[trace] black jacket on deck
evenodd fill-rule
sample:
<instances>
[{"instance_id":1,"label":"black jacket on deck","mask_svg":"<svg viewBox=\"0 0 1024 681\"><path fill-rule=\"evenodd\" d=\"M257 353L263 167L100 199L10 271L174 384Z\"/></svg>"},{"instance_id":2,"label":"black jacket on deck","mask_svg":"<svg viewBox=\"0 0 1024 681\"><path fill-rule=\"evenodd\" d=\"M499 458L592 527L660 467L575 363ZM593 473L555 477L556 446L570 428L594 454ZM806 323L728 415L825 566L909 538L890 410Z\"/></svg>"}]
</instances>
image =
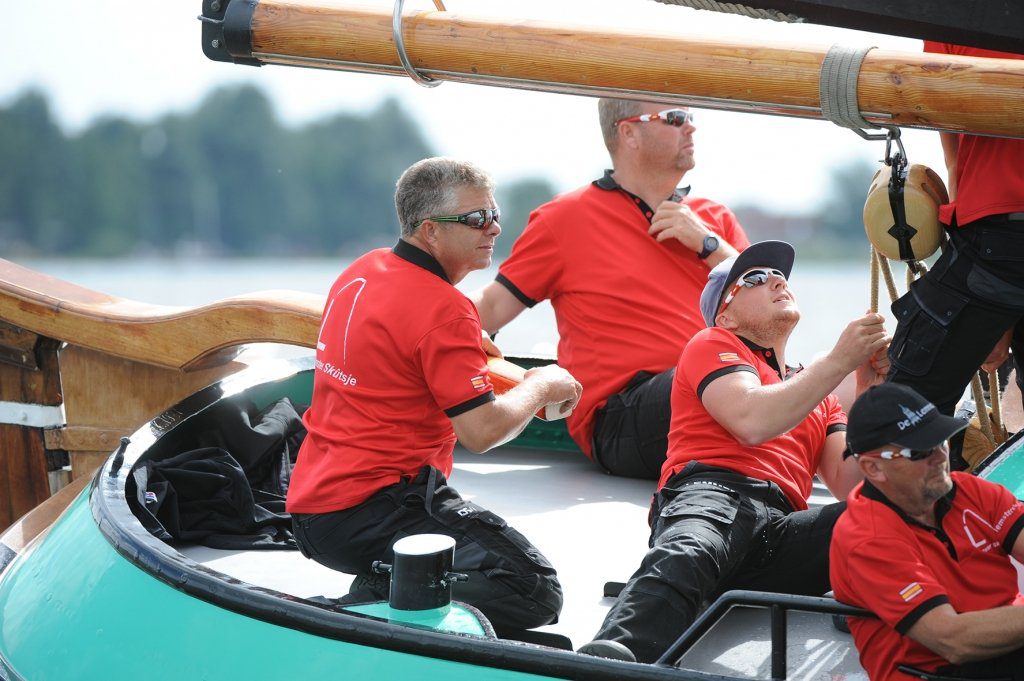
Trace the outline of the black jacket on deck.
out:
<instances>
[{"instance_id":1,"label":"black jacket on deck","mask_svg":"<svg viewBox=\"0 0 1024 681\"><path fill-rule=\"evenodd\" d=\"M136 488L134 510L145 527L161 540L191 542L222 549L295 549L290 517L284 510L290 471L304 435L300 414L285 397L260 412L250 403L237 405L219 416L217 429L198 433L194 448L169 458L145 462L132 472Z\"/></svg>"}]
</instances>

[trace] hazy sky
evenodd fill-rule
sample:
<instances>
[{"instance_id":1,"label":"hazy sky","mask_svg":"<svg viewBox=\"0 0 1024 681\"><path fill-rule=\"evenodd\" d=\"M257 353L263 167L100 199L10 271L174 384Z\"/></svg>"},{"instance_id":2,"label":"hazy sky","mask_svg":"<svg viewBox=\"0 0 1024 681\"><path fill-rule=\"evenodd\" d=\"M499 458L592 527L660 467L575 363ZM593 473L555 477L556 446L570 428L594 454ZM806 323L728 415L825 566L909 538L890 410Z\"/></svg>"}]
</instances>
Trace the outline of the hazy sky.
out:
<instances>
[{"instance_id":1,"label":"hazy sky","mask_svg":"<svg viewBox=\"0 0 1024 681\"><path fill-rule=\"evenodd\" d=\"M48 92L60 122L70 131L80 130L98 115L114 113L145 121L165 112L190 110L211 89L228 83L253 82L268 92L284 122L299 124L342 109L366 110L392 94L420 121L439 153L472 159L491 171L500 181L527 175L546 175L561 192L593 179L608 164L596 121L596 99L445 83L434 89L421 88L405 78L270 66L256 68L207 61L200 48L199 0L88 1L59 0L55 3L24 2L8 4L0 34L0 104L4 105L30 85ZM696 193L731 204L758 203L774 209L810 210L826 191L829 168L850 158L881 159L883 143L862 141L857 135L826 122L698 110L697 168L686 177ZM465 14L493 14L587 24L627 26L662 32L791 43L866 45L919 53L920 41L803 25L787 25L661 5L650 0L485 0L445 0L449 11ZM936 133L905 130L904 139L910 160L930 165L945 177ZM409 0L407 9L431 9L431 0Z\"/></svg>"}]
</instances>

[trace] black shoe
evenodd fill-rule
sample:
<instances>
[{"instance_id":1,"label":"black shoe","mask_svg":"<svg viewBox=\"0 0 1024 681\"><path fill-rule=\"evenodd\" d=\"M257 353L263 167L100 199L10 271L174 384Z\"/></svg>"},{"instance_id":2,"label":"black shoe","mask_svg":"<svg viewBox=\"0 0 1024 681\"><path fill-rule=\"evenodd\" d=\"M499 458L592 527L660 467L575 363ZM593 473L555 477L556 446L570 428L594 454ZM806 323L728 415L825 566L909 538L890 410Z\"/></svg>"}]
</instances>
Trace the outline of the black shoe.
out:
<instances>
[{"instance_id":1,"label":"black shoe","mask_svg":"<svg viewBox=\"0 0 1024 681\"><path fill-rule=\"evenodd\" d=\"M583 654L599 657L629 662L636 662L635 655L624 645L615 641L598 639L583 645L577 652Z\"/></svg>"},{"instance_id":2,"label":"black shoe","mask_svg":"<svg viewBox=\"0 0 1024 681\"><path fill-rule=\"evenodd\" d=\"M347 596L343 597L339 602L350 603L384 601L389 600L390 582L390 574L383 574L374 573L367 575L357 575L351 585Z\"/></svg>"}]
</instances>

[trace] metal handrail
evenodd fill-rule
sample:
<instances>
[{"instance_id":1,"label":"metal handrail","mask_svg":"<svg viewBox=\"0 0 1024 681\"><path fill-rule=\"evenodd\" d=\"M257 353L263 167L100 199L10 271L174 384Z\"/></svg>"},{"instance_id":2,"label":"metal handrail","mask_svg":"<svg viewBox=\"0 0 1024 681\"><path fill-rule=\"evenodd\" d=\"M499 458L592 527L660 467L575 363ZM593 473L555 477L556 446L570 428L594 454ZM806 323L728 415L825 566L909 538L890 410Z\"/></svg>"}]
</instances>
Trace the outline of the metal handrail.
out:
<instances>
[{"instance_id":1,"label":"metal handrail","mask_svg":"<svg viewBox=\"0 0 1024 681\"><path fill-rule=\"evenodd\" d=\"M733 590L724 593L706 610L689 627L657 661L656 665L675 666L683 655L733 607L740 606L769 608L771 612L771 679L780 681L786 679L786 660L787 640L786 613L791 610L824 614L876 618L875 614L864 609L840 603L832 598L794 595L744 590Z\"/></svg>"}]
</instances>

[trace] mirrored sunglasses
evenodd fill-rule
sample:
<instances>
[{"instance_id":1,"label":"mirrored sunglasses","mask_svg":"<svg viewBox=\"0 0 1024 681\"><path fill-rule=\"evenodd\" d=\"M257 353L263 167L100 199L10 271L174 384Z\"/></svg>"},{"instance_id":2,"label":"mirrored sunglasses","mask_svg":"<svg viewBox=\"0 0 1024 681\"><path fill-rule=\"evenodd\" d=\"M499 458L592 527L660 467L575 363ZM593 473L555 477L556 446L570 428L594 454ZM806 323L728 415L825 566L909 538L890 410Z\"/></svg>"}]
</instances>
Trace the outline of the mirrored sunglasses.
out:
<instances>
[{"instance_id":1,"label":"mirrored sunglasses","mask_svg":"<svg viewBox=\"0 0 1024 681\"><path fill-rule=\"evenodd\" d=\"M623 122L643 122L660 121L668 125L675 127L681 127L686 124L694 122L694 116L693 112L681 109L671 109L652 114L646 114L625 118L616 122L616 124Z\"/></svg>"},{"instance_id":2,"label":"mirrored sunglasses","mask_svg":"<svg viewBox=\"0 0 1024 681\"><path fill-rule=\"evenodd\" d=\"M865 453L864 456L875 456L887 460L891 460L899 458L905 458L911 461L919 461L930 457L937 450L947 448L947 442L944 441L937 446L923 450L913 450L909 448L902 448L898 450L883 450L876 453Z\"/></svg>"},{"instance_id":3,"label":"mirrored sunglasses","mask_svg":"<svg viewBox=\"0 0 1024 681\"><path fill-rule=\"evenodd\" d=\"M785 281L786 275L782 272L776 269L764 268L756 268L747 271L740 276L724 300L720 308L719 313L725 309L732 301L737 293L743 288L753 288L767 283L771 276L781 277Z\"/></svg>"},{"instance_id":4,"label":"mirrored sunglasses","mask_svg":"<svg viewBox=\"0 0 1024 681\"><path fill-rule=\"evenodd\" d=\"M474 229L484 229L496 222L500 223L500 208L492 209L480 209L457 215L439 216L434 216L420 221L416 226L420 226L425 221L430 220L438 222L457 222L468 226Z\"/></svg>"}]
</instances>

